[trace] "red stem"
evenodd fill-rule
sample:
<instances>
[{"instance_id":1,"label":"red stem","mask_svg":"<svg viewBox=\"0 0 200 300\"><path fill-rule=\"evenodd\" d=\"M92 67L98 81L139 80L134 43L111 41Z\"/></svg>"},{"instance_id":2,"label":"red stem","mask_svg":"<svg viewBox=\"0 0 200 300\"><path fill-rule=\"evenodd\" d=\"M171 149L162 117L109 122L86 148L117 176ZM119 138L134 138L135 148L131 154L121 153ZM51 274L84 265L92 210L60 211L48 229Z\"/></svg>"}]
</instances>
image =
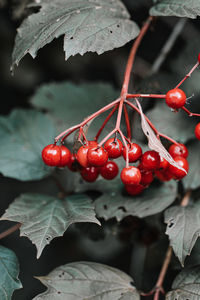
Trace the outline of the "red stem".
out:
<instances>
[{"instance_id":1,"label":"red stem","mask_svg":"<svg viewBox=\"0 0 200 300\"><path fill-rule=\"evenodd\" d=\"M118 103L112 110L106 118L98 132L95 138L96 142L97 141L101 133L110 119L113 115L117 109L118 107Z\"/></svg>"},{"instance_id":2,"label":"red stem","mask_svg":"<svg viewBox=\"0 0 200 300\"><path fill-rule=\"evenodd\" d=\"M0 239L1 239L11 234L17 230L21 227L21 223L18 223L16 224L7 230L1 233L0 234Z\"/></svg>"},{"instance_id":3,"label":"red stem","mask_svg":"<svg viewBox=\"0 0 200 300\"><path fill-rule=\"evenodd\" d=\"M152 94L127 94L126 99L133 98L152 98L161 99L165 99L166 97L166 95Z\"/></svg>"},{"instance_id":4,"label":"red stem","mask_svg":"<svg viewBox=\"0 0 200 300\"><path fill-rule=\"evenodd\" d=\"M199 65L199 62L197 62L192 68L189 72L180 82L176 87L177 88L179 88L186 79L189 78Z\"/></svg>"},{"instance_id":5,"label":"red stem","mask_svg":"<svg viewBox=\"0 0 200 300\"><path fill-rule=\"evenodd\" d=\"M121 130L119 129L118 131L121 137L125 147L126 151L126 168L130 167L129 166L129 159L128 152L129 150L127 144L126 139Z\"/></svg>"},{"instance_id":6,"label":"red stem","mask_svg":"<svg viewBox=\"0 0 200 300\"><path fill-rule=\"evenodd\" d=\"M200 114L190 112L187 108L183 107L182 106L182 110L184 110L190 117L195 116L196 116L200 117Z\"/></svg>"},{"instance_id":7,"label":"red stem","mask_svg":"<svg viewBox=\"0 0 200 300\"><path fill-rule=\"evenodd\" d=\"M131 134L132 136L131 131L130 121L126 105L124 103L123 109L124 107L124 113L126 125L127 131L127 135L129 140L131 141L131 136L132 138Z\"/></svg>"}]
</instances>

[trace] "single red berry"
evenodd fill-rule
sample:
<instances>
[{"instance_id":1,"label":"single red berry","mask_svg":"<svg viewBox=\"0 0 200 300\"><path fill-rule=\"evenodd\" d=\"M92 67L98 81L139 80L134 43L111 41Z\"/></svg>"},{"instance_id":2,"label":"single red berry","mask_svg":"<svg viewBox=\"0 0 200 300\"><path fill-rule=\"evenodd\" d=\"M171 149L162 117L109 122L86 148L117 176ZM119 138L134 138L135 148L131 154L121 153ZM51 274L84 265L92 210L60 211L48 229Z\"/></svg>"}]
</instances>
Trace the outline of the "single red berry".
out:
<instances>
[{"instance_id":1,"label":"single red berry","mask_svg":"<svg viewBox=\"0 0 200 300\"><path fill-rule=\"evenodd\" d=\"M173 176L168 169L163 169L165 170L156 170L155 173L156 177L161 181L166 182L164 181L169 181L174 178L173 177Z\"/></svg>"},{"instance_id":2,"label":"single red berry","mask_svg":"<svg viewBox=\"0 0 200 300\"><path fill-rule=\"evenodd\" d=\"M121 156L122 152L123 146L122 142L119 139L111 138L107 140L104 146L104 148L108 153L109 158L117 158Z\"/></svg>"},{"instance_id":3,"label":"single red berry","mask_svg":"<svg viewBox=\"0 0 200 300\"><path fill-rule=\"evenodd\" d=\"M165 158L161 157L160 158L160 163L159 168L160 170L164 170L168 168L169 164L169 163Z\"/></svg>"},{"instance_id":4,"label":"single red berry","mask_svg":"<svg viewBox=\"0 0 200 300\"><path fill-rule=\"evenodd\" d=\"M141 171L141 179L140 184L146 186L150 185L152 182L154 178L153 173L154 172L148 171Z\"/></svg>"},{"instance_id":5,"label":"single red berry","mask_svg":"<svg viewBox=\"0 0 200 300\"><path fill-rule=\"evenodd\" d=\"M160 164L160 158L159 154L155 151L147 151L142 155L141 160L141 167L145 170L153 171L154 170L158 169Z\"/></svg>"},{"instance_id":6,"label":"single red berry","mask_svg":"<svg viewBox=\"0 0 200 300\"><path fill-rule=\"evenodd\" d=\"M82 168L82 167L77 160L76 155L77 154L71 154L71 157L69 162L67 166L69 169L70 170L73 172L76 172L81 170Z\"/></svg>"},{"instance_id":7,"label":"single red berry","mask_svg":"<svg viewBox=\"0 0 200 300\"><path fill-rule=\"evenodd\" d=\"M138 185L140 183L141 179L141 173L139 169L135 167L131 166L130 167L126 167L122 169L121 174L121 178L122 182L126 185Z\"/></svg>"},{"instance_id":8,"label":"single red berry","mask_svg":"<svg viewBox=\"0 0 200 300\"><path fill-rule=\"evenodd\" d=\"M101 166L100 172L101 176L106 179L109 180L110 180L114 179L117 175L119 171L118 165L114 162L112 161L108 161L102 168Z\"/></svg>"},{"instance_id":9,"label":"single red berry","mask_svg":"<svg viewBox=\"0 0 200 300\"><path fill-rule=\"evenodd\" d=\"M57 146L59 145L50 144L43 149L42 154L42 158L45 164L49 166L55 166L62 167L66 166L69 162L70 160L71 154L70 150L66 147L62 145Z\"/></svg>"},{"instance_id":10,"label":"single red berry","mask_svg":"<svg viewBox=\"0 0 200 300\"><path fill-rule=\"evenodd\" d=\"M195 135L198 140L200 140L200 123L198 123L195 128Z\"/></svg>"},{"instance_id":11,"label":"single red berry","mask_svg":"<svg viewBox=\"0 0 200 300\"><path fill-rule=\"evenodd\" d=\"M98 143L97 142L93 140L94 141L88 141L88 146L91 148L98 147Z\"/></svg>"},{"instance_id":12,"label":"single red berry","mask_svg":"<svg viewBox=\"0 0 200 300\"><path fill-rule=\"evenodd\" d=\"M200 63L200 54L199 52L198 59L199 65Z\"/></svg>"},{"instance_id":13,"label":"single red berry","mask_svg":"<svg viewBox=\"0 0 200 300\"><path fill-rule=\"evenodd\" d=\"M128 144L128 152L129 162L131 163L135 162L140 158L142 154L142 150L140 146L139 145L135 143L130 143L132 144ZM124 146L122 154L125 160L126 160L126 149Z\"/></svg>"},{"instance_id":14,"label":"single red berry","mask_svg":"<svg viewBox=\"0 0 200 300\"><path fill-rule=\"evenodd\" d=\"M81 146L78 151L77 154L77 159L80 165L86 168L87 167L89 166L87 157L88 149L91 147L87 146Z\"/></svg>"},{"instance_id":15,"label":"single red berry","mask_svg":"<svg viewBox=\"0 0 200 300\"><path fill-rule=\"evenodd\" d=\"M93 166L100 167L104 166L108 160L108 154L104 149L103 147L98 147L100 148L89 148L87 155L88 163Z\"/></svg>"},{"instance_id":16,"label":"single red berry","mask_svg":"<svg viewBox=\"0 0 200 300\"><path fill-rule=\"evenodd\" d=\"M174 158L174 161L182 168L187 172L185 172L182 170L172 165L169 166L169 172L173 175L175 179L180 179L186 176L189 169L189 165L187 160L184 157L178 156Z\"/></svg>"},{"instance_id":17,"label":"single red berry","mask_svg":"<svg viewBox=\"0 0 200 300\"><path fill-rule=\"evenodd\" d=\"M93 182L98 178L99 172L98 168L91 166L92 167L87 167L82 169L81 171L81 175L84 180L88 182Z\"/></svg>"},{"instance_id":18,"label":"single red berry","mask_svg":"<svg viewBox=\"0 0 200 300\"><path fill-rule=\"evenodd\" d=\"M139 185L125 185L125 189L128 194L134 196L141 194L145 188L143 185L137 184Z\"/></svg>"},{"instance_id":19,"label":"single red berry","mask_svg":"<svg viewBox=\"0 0 200 300\"><path fill-rule=\"evenodd\" d=\"M170 154L173 158L177 156L181 156L185 158L189 157L188 156L188 151L187 147L183 144L172 144L169 148L169 150L168 150Z\"/></svg>"},{"instance_id":20,"label":"single red berry","mask_svg":"<svg viewBox=\"0 0 200 300\"><path fill-rule=\"evenodd\" d=\"M176 88L167 92L166 97L166 104L170 107L174 109L178 109L184 106L186 102L186 94L180 89Z\"/></svg>"}]
</instances>

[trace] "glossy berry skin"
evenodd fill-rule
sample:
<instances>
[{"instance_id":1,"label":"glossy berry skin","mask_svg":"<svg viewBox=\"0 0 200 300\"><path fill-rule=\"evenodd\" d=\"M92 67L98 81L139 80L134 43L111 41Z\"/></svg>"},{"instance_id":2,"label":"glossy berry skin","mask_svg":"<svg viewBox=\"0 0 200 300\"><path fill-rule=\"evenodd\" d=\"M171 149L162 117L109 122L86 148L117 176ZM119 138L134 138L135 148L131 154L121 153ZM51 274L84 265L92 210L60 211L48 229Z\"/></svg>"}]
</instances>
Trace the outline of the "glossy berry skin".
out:
<instances>
[{"instance_id":1,"label":"glossy berry skin","mask_svg":"<svg viewBox=\"0 0 200 300\"><path fill-rule=\"evenodd\" d=\"M174 179L180 179L186 176L187 175L184 171L179 169L176 167L172 165L170 165L169 168L169 172L173 175ZM174 161L187 172L188 172L189 169L189 165L186 159L180 156L178 156L174 158Z\"/></svg>"},{"instance_id":2,"label":"glossy berry skin","mask_svg":"<svg viewBox=\"0 0 200 300\"><path fill-rule=\"evenodd\" d=\"M142 155L141 160L141 168L145 170L152 171L158 169L160 164L160 158L159 154L155 151L147 151Z\"/></svg>"},{"instance_id":3,"label":"glossy berry skin","mask_svg":"<svg viewBox=\"0 0 200 300\"><path fill-rule=\"evenodd\" d=\"M159 169L162 170L166 170L168 168L169 164L169 163L165 158L161 157L160 158L160 162Z\"/></svg>"},{"instance_id":4,"label":"glossy berry skin","mask_svg":"<svg viewBox=\"0 0 200 300\"><path fill-rule=\"evenodd\" d=\"M140 146L139 145L135 143L132 143L128 145L128 150L129 148L128 155L130 164L131 163L136 162L142 155L142 150ZM124 146L122 153L124 159L126 160L126 149Z\"/></svg>"},{"instance_id":5,"label":"glossy berry skin","mask_svg":"<svg viewBox=\"0 0 200 300\"><path fill-rule=\"evenodd\" d=\"M92 167L87 167L82 169L81 171L81 175L84 180L88 182L92 182L96 181L97 177L98 179L99 172L98 168L91 166Z\"/></svg>"},{"instance_id":6,"label":"glossy berry skin","mask_svg":"<svg viewBox=\"0 0 200 300\"><path fill-rule=\"evenodd\" d=\"M168 169L164 170L157 170L155 171L155 175L160 181L165 182L169 181L174 178L173 177L173 176Z\"/></svg>"},{"instance_id":7,"label":"glossy berry skin","mask_svg":"<svg viewBox=\"0 0 200 300\"><path fill-rule=\"evenodd\" d=\"M176 88L167 92L166 97L166 103L169 107L174 109L178 109L184 106L186 102L186 96L184 92L180 89Z\"/></svg>"},{"instance_id":8,"label":"glossy berry skin","mask_svg":"<svg viewBox=\"0 0 200 300\"><path fill-rule=\"evenodd\" d=\"M125 185L125 189L128 194L132 196L135 196L141 194L145 188L143 185L137 184L139 185Z\"/></svg>"},{"instance_id":9,"label":"glossy berry skin","mask_svg":"<svg viewBox=\"0 0 200 300\"><path fill-rule=\"evenodd\" d=\"M100 148L89 148L87 155L88 163L92 166L101 167L105 165L108 160L108 154L104 149L103 147L98 147Z\"/></svg>"},{"instance_id":10,"label":"glossy berry skin","mask_svg":"<svg viewBox=\"0 0 200 300\"><path fill-rule=\"evenodd\" d=\"M138 185L140 183L141 179L141 173L139 169L135 167L131 166L130 167L126 167L122 169L120 177L121 177L122 182L126 185Z\"/></svg>"},{"instance_id":11,"label":"glossy berry skin","mask_svg":"<svg viewBox=\"0 0 200 300\"><path fill-rule=\"evenodd\" d=\"M200 123L198 123L195 128L195 135L198 140L200 140Z\"/></svg>"},{"instance_id":12,"label":"glossy berry skin","mask_svg":"<svg viewBox=\"0 0 200 300\"><path fill-rule=\"evenodd\" d=\"M87 157L88 149L91 147L87 146L81 146L78 151L76 157L77 155L77 160L81 166L86 168L87 167L89 166Z\"/></svg>"},{"instance_id":13,"label":"glossy berry skin","mask_svg":"<svg viewBox=\"0 0 200 300\"><path fill-rule=\"evenodd\" d=\"M144 186L147 186L151 184L154 178L153 173L154 172L148 171L141 171L141 179L140 184Z\"/></svg>"},{"instance_id":14,"label":"glossy berry skin","mask_svg":"<svg viewBox=\"0 0 200 300\"><path fill-rule=\"evenodd\" d=\"M62 145L57 146L59 145L50 144L43 149L42 154L42 158L45 164L49 166L65 167L69 162L70 160L71 154L70 150L66 147Z\"/></svg>"},{"instance_id":15,"label":"glossy berry skin","mask_svg":"<svg viewBox=\"0 0 200 300\"><path fill-rule=\"evenodd\" d=\"M109 158L117 158L121 156L122 152L123 146L122 142L118 139L117 139L112 138L108 139L104 145L104 148L108 153Z\"/></svg>"},{"instance_id":16,"label":"glossy berry skin","mask_svg":"<svg viewBox=\"0 0 200 300\"><path fill-rule=\"evenodd\" d=\"M101 166L100 172L101 176L106 179L109 180L111 180L115 178L118 174L119 170L118 166L115 162L111 161L108 161L102 168Z\"/></svg>"},{"instance_id":17,"label":"glossy berry skin","mask_svg":"<svg viewBox=\"0 0 200 300\"><path fill-rule=\"evenodd\" d=\"M199 65L200 63L200 54L199 52L198 59Z\"/></svg>"},{"instance_id":18,"label":"glossy berry skin","mask_svg":"<svg viewBox=\"0 0 200 300\"><path fill-rule=\"evenodd\" d=\"M88 141L88 146L91 148L98 147L98 143L95 141Z\"/></svg>"},{"instance_id":19,"label":"glossy berry skin","mask_svg":"<svg viewBox=\"0 0 200 300\"><path fill-rule=\"evenodd\" d=\"M183 144L175 145L177 144L172 144L169 148L169 150L168 150L170 154L173 158L177 156L181 156L185 158L189 157L188 156L188 151L187 147Z\"/></svg>"}]
</instances>

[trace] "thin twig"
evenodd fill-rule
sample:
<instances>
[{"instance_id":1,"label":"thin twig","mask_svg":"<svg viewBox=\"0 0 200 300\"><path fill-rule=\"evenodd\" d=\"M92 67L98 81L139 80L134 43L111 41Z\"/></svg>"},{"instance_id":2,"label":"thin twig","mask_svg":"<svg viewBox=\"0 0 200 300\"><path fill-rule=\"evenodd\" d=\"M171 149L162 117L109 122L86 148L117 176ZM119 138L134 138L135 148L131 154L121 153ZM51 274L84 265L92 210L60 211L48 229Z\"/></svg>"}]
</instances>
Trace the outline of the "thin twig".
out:
<instances>
[{"instance_id":1,"label":"thin twig","mask_svg":"<svg viewBox=\"0 0 200 300\"><path fill-rule=\"evenodd\" d=\"M1 239L11 234L16 231L21 227L21 223L18 223L16 224L7 230L1 233L0 234L0 239Z\"/></svg>"}]
</instances>

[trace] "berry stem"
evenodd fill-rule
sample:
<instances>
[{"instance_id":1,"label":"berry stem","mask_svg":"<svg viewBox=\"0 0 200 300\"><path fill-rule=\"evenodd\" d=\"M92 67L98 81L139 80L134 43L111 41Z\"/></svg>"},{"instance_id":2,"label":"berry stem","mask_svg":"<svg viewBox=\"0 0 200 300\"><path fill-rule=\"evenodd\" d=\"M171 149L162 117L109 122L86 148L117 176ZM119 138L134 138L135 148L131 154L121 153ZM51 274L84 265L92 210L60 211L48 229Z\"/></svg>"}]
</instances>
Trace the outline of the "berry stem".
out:
<instances>
[{"instance_id":1,"label":"berry stem","mask_svg":"<svg viewBox=\"0 0 200 300\"><path fill-rule=\"evenodd\" d=\"M124 107L124 113L126 125L127 131L127 135L129 140L131 141L132 136L131 133L131 128L130 121L126 105L124 103L123 109Z\"/></svg>"},{"instance_id":2,"label":"berry stem","mask_svg":"<svg viewBox=\"0 0 200 300\"><path fill-rule=\"evenodd\" d=\"M107 140L107 139L111 138L109 137L111 136L117 132L117 129L112 130L101 142L100 142L98 146L101 147Z\"/></svg>"},{"instance_id":3,"label":"berry stem","mask_svg":"<svg viewBox=\"0 0 200 300\"><path fill-rule=\"evenodd\" d=\"M121 130L119 129L118 131L121 137L125 147L126 151L126 168L130 167L129 166L129 159L128 152L128 148L127 144L126 139Z\"/></svg>"},{"instance_id":4,"label":"berry stem","mask_svg":"<svg viewBox=\"0 0 200 300\"><path fill-rule=\"evenodd\" d=\"M120 102L120 98L116 100L107 105L99 110L93 114L91 115L86 119L82 122L64 131L55 138L55 143L57 143L60 138L63 137L61 141L61 142L65 140L65 138L75 131L79 128L84 126L85 125L90 121L104 112L108 110L113 107L113 106L119 102Z\"/></svg>"},{"instance_id":5,"label":"berry stem","mask_svg":"<svg viewBox=\"0 0 200 300\"><path fill-rule=\"evenodd\" d=\"M21 223L18 223L16 224L7 230L1 233L0 234L0 239L1 239L11 234L16 231L21 227Z\"/></svg>"},{"instance_id":6,"label":"berry stem","mask_svg":"<svg viewBox=\"0 0 200 300\"><path fill-rule=\"evenodd\" d=\"M165 99L166 97L166 95L158 94L127 94L126 99L135 98L150 98L161 99Z\"/></svg>"},{"instance_id":7,"label":"berry stem","mask_svg":"<svg viewBox=\"0 0 200 300\"><path fill-rule=\"evenodd\" d=\"M199 62L197 62L192 68L189 72L180 82L176 87L177 88L179 88L187 78L189 78L192 74L197 68L199 66Z\"/></svg>"},{"instance_id":8,"label":"berry stem","mask_svg":"<svg viewBox=\"0 0 200 300\"><path fill-rule=\"evenodd\" d=\"M183 107L182 106L182 110L184 110L190 117L195 116L196 116L200 117L200 114L190 112L187 108Z\"/></svg>"},{"instance_id":9,"label":"berry stem","mask_svg":"<svg viewBox=\"0 0 200 300\"><path fill-rule=\"evenodd\" d=\"M106 118L101 127L96 135L95 140L97 141L101 133L110 119L113 115L117 109L118 108L118 104L116 104L116 105L109 114Z\"/></svg>"}]
</instances>

